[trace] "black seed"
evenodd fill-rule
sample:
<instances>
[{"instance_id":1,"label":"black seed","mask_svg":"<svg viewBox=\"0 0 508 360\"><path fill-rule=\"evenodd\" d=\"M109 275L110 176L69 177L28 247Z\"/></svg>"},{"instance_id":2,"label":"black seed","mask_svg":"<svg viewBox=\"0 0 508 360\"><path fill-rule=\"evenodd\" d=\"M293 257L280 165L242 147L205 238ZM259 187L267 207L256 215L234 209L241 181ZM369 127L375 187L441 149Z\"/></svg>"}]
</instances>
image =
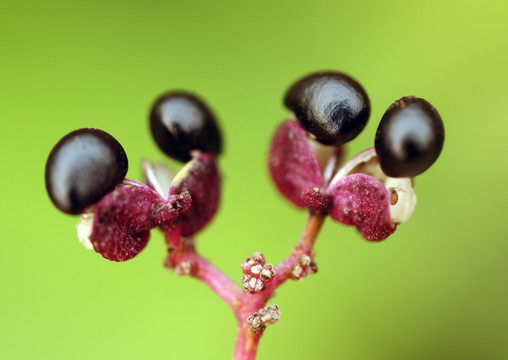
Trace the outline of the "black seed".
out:
<instances>
[{"instance_id":1,"label":"black seed","mask_svg":"<svg viewBox=\"0 0 508 360\"><path fill-rule=\"evenodd\" d=\"M284 98L284 105L293 111L296 117L304 128L315 136L317 140L324 144L333 145L341 145L355 138L364 128L370 114L370 104L366 92L358 82L346 74L335 72L322 72L309 75L294 83L287 92Z\"/></svg>"},{"instance_id":2,"label":"black seed","mask_svg":"<svg viewBox=\"0 0 508 360\"><path fill-rule=\"evenodd\" d=\"M430 103L423 99L411 96L407 96L395 101L384 114L378 127L375 139L375 148L382 170L390 177L413 177L426 171L438 158L442 149L444 141L444 128L442 120L438 112Z\"/></svg>"},{"instance_id":3,"label":"black seed","mask_svg":"<svg viewBox=\"0 0 508 360\"><path fill-rule=\"evenodd\" d=\"M64 213L73 214L79 214L87 207L95 203L124 179L128 168L128 161L124 150L117 140L107 133L98 129L84 128L72 132L63 137L53 148L46 163L45 173L46 189L54 205Z\"/></svg>"},{"instance_id":4,"label":"black seed","mask_svg":"<svg viewBox=\"0 0 508 360\"><path fill-rule=\"evenodd\" d=\"M185 162L191 159L190 151L195 150L217 154L221 153L221 138L220 131L214 116L205 103L194 95L183 91L175 91L164 94L157 99L153 105L150 112L150 126L152 134L157 144L162 151L171 157L179 161Z\"/></svg>"}]
</instances>

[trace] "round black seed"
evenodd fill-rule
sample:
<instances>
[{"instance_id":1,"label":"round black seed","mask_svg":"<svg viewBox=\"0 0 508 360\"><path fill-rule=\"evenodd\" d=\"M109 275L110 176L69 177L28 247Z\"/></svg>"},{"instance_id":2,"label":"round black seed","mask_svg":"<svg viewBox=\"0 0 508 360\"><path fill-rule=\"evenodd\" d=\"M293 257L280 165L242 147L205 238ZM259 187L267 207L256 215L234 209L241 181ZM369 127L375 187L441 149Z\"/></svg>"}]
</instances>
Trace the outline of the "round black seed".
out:
<instances>
[{"instance_id":1,"label":"round black seed","mask_svg":"<svg viewBox=\"0 0 508 360\"><path fill-rule=\"evenodd\" d=\"M157 99L153 105L150 112L150 126L152 134L157 144L162 151L171 157L179 161L185 162L191 159L190 151L195 150L217 154L221 153L221 138L220 131L214 116L209 108L204 102L194 95L183 91L175 91L164 94Z\"/></svg>"},{"instance_id":2,"label":"round black seed","mask_svg":"<svg viewBox=\"0 0 508 360\"><path fill-rule=\"evenodd\" d=\"M284 98L284 105L293 111L296 117L304 128L315 136L317 140L324 144L331 145L341 145L355 138L364 128L370 114L370 103L366 92L358 82L346 74L335 72L322 72L309 75L299 80L290 87Z\"/></svg>"},{"instance_id":3,"label":"round black seed","mask_svg":"<svg viewBox=\"0 0 508 360\"><path fill-rule=\"evenodd\" d=\"M45 174L46 189L54 205L64 213L73 214L79 214L87 207L95 203L124 179L128 168L128 161L124 150L117 140L107 133L98 129L84 128L72 132L63 137L53 148L46 163Z\"/></svg>"},{"instance_id":4,"label":"round black seed","mask_svg":"<svg viewBox=\"0 0 508 360\"><path fill-rule=\"evenodd\" d=\"M412 96L408 96L395 101L384 114L378 127L375 139L375 148L382 170L390 177L413 177L426 171L438 158L444 144L444 128L442 120L437 110L426 100Z\"/></svg>"}]
</instances>

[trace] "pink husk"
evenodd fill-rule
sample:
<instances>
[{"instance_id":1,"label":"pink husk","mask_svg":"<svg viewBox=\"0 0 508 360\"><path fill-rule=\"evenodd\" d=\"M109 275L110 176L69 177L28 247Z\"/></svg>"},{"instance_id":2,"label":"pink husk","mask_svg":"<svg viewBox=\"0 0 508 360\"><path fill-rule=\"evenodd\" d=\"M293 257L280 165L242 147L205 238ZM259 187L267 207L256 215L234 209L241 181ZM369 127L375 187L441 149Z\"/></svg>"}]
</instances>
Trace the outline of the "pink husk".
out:
<instances>
[{"instance_id":1,"label":"pink husk","mask_svg":"<svg viewBox=\"0 0 508 360\"><path fill-rule=\"evenodd\" d=\"M335 220L344 224L356 226L364 238L370 241L380 241L385 239L395 231L398 223L392 221L390 215L390 209L389 196L387 191L383 184L368 175L357 173L342 178L334 183L327 189L326 194L332 201L332 207L330 211L330 216Z\"/></svg>"},{"instance_id":2,"label":"pink husk","mask_svg":"<svg viewBox=\"0 0 508 360\"><path fill-rule=\"evenodd\" d=\"M282 123L276 132L271 145L269 156L269 170L274 181L280 192L290 201L297 206L301 207L305 207L305 203L302 197L303 192L310 189L322 187L322 177L319 165L310 145L306 134L297 121L291 120Z\"/></svg>"},{"instance_id":3,"label":"pink husk","mask_svg":"<svg viewBox=\"0 0 508 360\"><path fill-rule=\"evenodd\" d=\"M95 206L93 216L93 222L90 240L95 251L101 254L104 258L114 261L124 261L133 258L145 247L149 238L149 230L158 225L170 224L178 219L184 207L179 204L180 201L186 204L189 200L188 195L182 194L166 200L146 185L129 179L126 179L112 191L104 196Z\"/></svg>"},{"instance_id":4,"label":"pink husk","mask_svg":"<svg viewBox=\"0 0 508 360\"><path fill-rule=\"evenodd\" d=\"M218 209L220 198L220 187L221 179L218 172L216 155L207 153L202 153L188 163L175 178L169 192L170 196L188 191L192 199L192 205L188 211L182 216L180 224L181 230L183 236L189 236L201 230L213 217Z\"/></svg>"}]
</instances>

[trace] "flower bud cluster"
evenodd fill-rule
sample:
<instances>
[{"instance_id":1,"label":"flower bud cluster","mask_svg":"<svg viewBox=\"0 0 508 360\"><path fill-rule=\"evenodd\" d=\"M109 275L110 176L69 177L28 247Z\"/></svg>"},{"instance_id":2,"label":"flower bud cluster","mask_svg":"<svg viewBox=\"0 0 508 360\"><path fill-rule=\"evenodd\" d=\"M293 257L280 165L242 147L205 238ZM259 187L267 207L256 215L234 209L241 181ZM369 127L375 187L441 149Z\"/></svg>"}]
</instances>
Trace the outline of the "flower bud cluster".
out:
<instances>
[{"instance_id":1,"label":"flower bud cluster","mask_svg":"<svg viewBox=\"0 0 508 360\"><path fill-rule=\"evenodd\" d=\"M301 254L296 260L298 261L290 266L290 271L289 275L292 279L296 280L300 280L304 277L309 273L314 273L318 272L317 265L313 262L311 257L305 254Z\"/></svg>"},{"instance_id":2,"label":"flower bud cluster","mask_svg":"<svg viewBox=\"0 0 508 360\"><path fill-rule=\"evenodd\" d=\"M255 252L251 258L247 258L245 262L241 265L242 271L245 275L241 279L245 289L252 293L257 293L264 290L267 283L269 283L275 274L272 264L265 264L265 260L264 255L260 252Z\"/></svg>"},{"instance_id":3,"label":"flower bud cluster","mask_svg":"<svg viewBox=\"0 0 508 360\"><path fill-rule=\"evenodd\" d=\"M274 324L279 321L280 317L280 311L278 305L273 305L264 308L255 313L251 316L246 319L251 325L248 329L252 331L258 333L262 332L266 327Z\"/></svg>"}]
</instances>

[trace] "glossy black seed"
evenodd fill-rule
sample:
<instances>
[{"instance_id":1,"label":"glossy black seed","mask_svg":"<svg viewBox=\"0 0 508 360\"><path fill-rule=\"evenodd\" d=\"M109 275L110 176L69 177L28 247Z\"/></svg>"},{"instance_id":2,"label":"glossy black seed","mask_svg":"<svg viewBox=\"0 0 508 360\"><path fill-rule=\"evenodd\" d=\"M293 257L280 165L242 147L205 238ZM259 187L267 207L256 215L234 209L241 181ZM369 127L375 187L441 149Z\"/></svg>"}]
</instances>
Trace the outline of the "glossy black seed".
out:
<instances>
[{"instance_id":1,"label":"glossy black seed","mask_svg":"<svg viewBox=\"0 0 508 360\"><path fill-rule=\"evenodd\" d=\"M426 171L438 158L444 144L444 128L442 120L437 110L426 100L416 97L408 96L395 101L384 114L378 128L375 139L375 148L382 170L391 177L413 177Z\"/></svg>"},{"instance_id":2,"label":"glossy black seed","mask_svg":"<svg viewBox=\"0 0 508 360\"><path fill-rule=\"evenodd\" d=\"M87 207L95 203L124 179L128 168L128 161L124 150L117 140L107 133L98 129L84 128L72 132L63 137L53 148L46 163L45 173L46 189L55 206L64 213L73 214L79 214Z\"/></svg>"},{"instance_id":3,"label":"glossy black seed","mask_svg":"<svg viewBox=\"0 0 508 360\"><path fill-rule=\"evenodd\" d=\"M324 144L333 145L341 145L355 138L364 128L370 114L370 103L366 92L358 82L346 74L335 72L322 72L309 75L299 80L290 87L284 98L284 105L293 111L296 117L304 128L315 136L317 140Z\"/></svg>"},{"instance_id":4,"label":"glossy black seed","mask_svg":"<svg viewBox=\"0 0 508 360\"><path fill-rule=\"evenodd\" d=\"M217 154L221 153L221 138L220 131L214 116L211 111L205 103L194 95L183 91L175 91L164 94L157 99L153 105L150 112L150 126L152 134L157 144L162 151L171 157L179 161L185 162L191 159L190 151L195 150Z\"/></svg>"}]
</instances>

